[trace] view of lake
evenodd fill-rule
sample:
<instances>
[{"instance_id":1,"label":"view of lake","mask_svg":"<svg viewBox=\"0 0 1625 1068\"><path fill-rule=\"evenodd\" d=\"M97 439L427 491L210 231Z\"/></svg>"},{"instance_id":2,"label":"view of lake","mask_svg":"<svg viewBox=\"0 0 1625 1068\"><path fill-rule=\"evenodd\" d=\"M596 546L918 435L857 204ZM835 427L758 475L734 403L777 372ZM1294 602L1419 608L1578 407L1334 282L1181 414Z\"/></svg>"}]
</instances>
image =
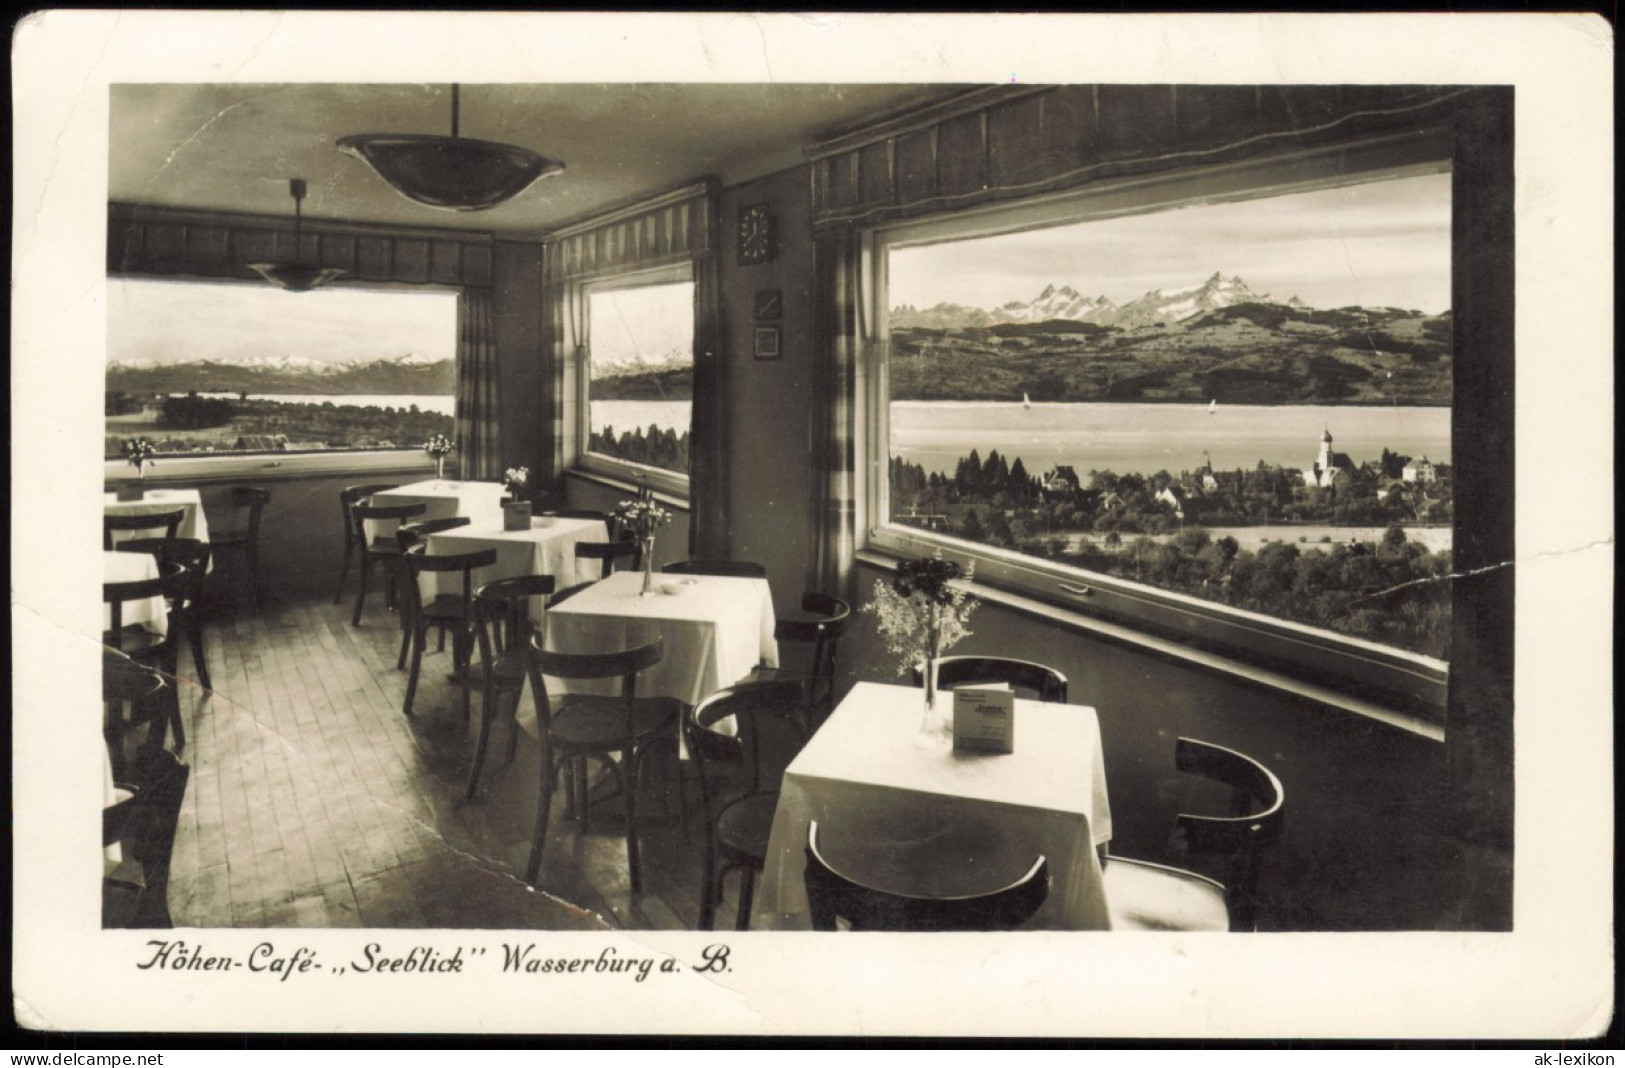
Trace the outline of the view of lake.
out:
<instances>
[{"instance_id":1,"label":"view of lake","mask_svg":"<svg viewBox=\"0 0 1625 1068\"><path fill-rule=\"evenodd\" d=\"M318 404L331 403L337 406L368 406L384 408L391 407L408 409L415 404L423 412L433 412L450 416L454 414L454 396L445 394L403 395L331 395L309 394L261 394L249 393L249 399L294 404ZM239 394L231 392L200 392L197 396L238 400Z\"/></svg>"},{"instance_id":2,"label":"view of lake","mask_svg":"<svg viewBox=\"0 0 1625 1068\"><path fill-rule=\"evenodd\" d=\"M1066 463L1083 475L1092 469L1151 474L1163 469L1174 474L1202 467L1205 451L1215 469L1253 468L1259 461L1302 469L1314 462L1323 431L1330 430L1336 451L1347 453L1355 464L1380 458L1382 448L1443 463L1450 460L1450 412L1448 408L1320 406L1218 406L1178 404L1094 403L1035 404L972 402L894 402L891 407L892 452L931 471L951 473L956 462L974 446L983 457L993 448L1011 460L1019 456L1034 475Z\"/></svg>"}]
</instances>

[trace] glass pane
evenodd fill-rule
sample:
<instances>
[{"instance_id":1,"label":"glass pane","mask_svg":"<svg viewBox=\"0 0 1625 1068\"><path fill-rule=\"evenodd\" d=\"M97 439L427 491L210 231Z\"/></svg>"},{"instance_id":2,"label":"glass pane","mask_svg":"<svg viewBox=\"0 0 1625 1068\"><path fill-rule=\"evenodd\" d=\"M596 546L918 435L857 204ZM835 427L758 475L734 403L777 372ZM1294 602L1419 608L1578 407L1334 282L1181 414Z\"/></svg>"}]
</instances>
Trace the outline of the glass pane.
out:
<instances>
[{"instance_id":1,"label":"glass pane","mask_svg":"<svg viewBox=\"0 0 1625 1068\"><path fill-rule=\"evenodd\" d=\"M123 441L144 436L162 453L417 448L432 434L452 435L457 300L456 293L433 289L407 292L336 288L294 294L270 286L112 278L108 280L108 361L106 381L105 456L117 457Z\"/></svg>"},{"instance_id":2,"label":"glass pane","mask_svg":"<svg viewBox=\"0 0 1625 1068\"><path fill-rule=\"evenodd\" d=\"M693 374L694 292L692 281L625 288L595 290L588 293L590 368L588 389L589 429L588 452L687 475Z\"/></svg>"},{"instance_id":3,"label":"glass pane","mask_svg":"<svg viewBox=\"0 0 1625 1068\"><path fill-rule=\"evenodd\" d=\"M1447 650L1452 506L1451 440L1452 348L1449 175L1441 173L890 249L890 522L1005 548L1439 657Z\"/></svg>"}]
</instances>

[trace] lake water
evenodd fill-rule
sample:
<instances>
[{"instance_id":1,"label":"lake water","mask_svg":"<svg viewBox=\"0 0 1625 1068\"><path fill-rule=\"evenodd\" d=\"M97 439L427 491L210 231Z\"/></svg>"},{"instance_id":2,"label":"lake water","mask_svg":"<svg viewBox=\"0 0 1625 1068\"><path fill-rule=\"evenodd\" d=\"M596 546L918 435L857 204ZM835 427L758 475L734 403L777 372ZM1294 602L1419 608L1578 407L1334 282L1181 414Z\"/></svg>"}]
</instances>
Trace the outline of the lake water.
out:
<instances>
[{"instance_id":1,"label":"lake water","mask_svg":"<svg viewBox=\"0 0 1625 1068\"><path fill-rule=\"evenodd\" d=\"M994 448L1013 462L1018 456L1035 476L1060 464L1072 465L1082 476L1092 469L1151 474L1163 469L1173 473L1201 468L1205 454L1216 469L1252 468L1260 461L1303 469L1315 461L1323 430L1332 432L1335 450L1347 453L1356 464L1378 459L1383 449L1450 463L1450 411L1446 408L1300 406L1217 406L1173 404L1090 404L963 402L896 402L891 405L892 453L945 474L973 447L984 457ZM691 414L690 401L618 401L592 403L593 430L613 426L618 432L651 425L688 428ZM453 415L454 398L444 395L388 396L250 395L255 399L285 402L410 408Z\"/></svg>"},{"instance_id":2,"label":"lake water","mask_svg":"<svg viewBox=\"0 0 1625 1068\"><path fill-rule=\"evenodd\" d=\"M352 406L408 409L414 405L422 412L433 412L449 416L454 415L454 397L450 395L324 395L310 394L288 395L249 393L249 399L294 404L318 404L331 403L336 406ZM233 392L199 392L198 396L237 400L240 394Z\"/></svg>"},{"instance_id":3,"label":"lake water","mask_svg":"<svg viewBox=\"0 0 1625 1068\"><path fill-rule=\"evenodd\" d=\"M1323 431L1331 431L1334 451L1347 453L1355 464L1379 459L1383 449L1440 462L1450 461L1450 409L1443 408L1296 406L1217 406L1174 404L1102 404L898 402L891 405L892 452L931 471L949 473L973 445L983 458L994 448L1012 462L1018 457L1035 476L1060 464L1072 465L1081 476L1093 469L1151 474L1164 469L1174 474L1199 469L1208 458L1215 469L1253 468L1259 461L1304 469L1316 460Z\"/></svg>"}]
</instances>

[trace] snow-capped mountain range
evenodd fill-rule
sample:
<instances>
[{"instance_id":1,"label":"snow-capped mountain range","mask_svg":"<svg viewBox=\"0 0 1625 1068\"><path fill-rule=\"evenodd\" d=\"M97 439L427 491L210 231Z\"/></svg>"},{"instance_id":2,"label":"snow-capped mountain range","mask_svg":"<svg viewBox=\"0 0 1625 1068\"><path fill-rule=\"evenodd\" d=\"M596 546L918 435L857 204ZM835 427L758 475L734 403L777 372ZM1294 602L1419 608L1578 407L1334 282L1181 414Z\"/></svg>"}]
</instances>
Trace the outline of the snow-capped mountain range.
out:
<instances>
[{"instance_id":1,"label":"snow-capped mountain range","mask_svg":"<svg viewBox=\"0 0 1625 1068\"><path fill-rule=\"evenodd\" d=\"M343 373L354 370L360 364L353 362L338 362L291 354L253 356L227 361L189 361L209 364L220 363L253 371L326 375ZM365 363L381 363L404 368L431 366L441 362L444 358L414 353L409 353L398 357L387 357ZM109 359L109 364L129 370L153 369L173 365L174 361L161 361L149 358L121 358L114 356Z\"/></svg>"},{"instance_id":2,"label":"snow-capped mountain range","mask_svg":"<svg viewBox=\"0 0 1625 1068\"><path fill-rule=\"evenodd\" d=\"M1201 313L1243 303L1272 301L1270 294L1255 292L1240 276L1226 276L1217 271L1200 284L1169 291L1155 288L1137 299L1121 305L1104 296L1087 297L1068 285L1048 285L1032 301L1012 301L989 311L945 303L921 310L906 305L892 311L892 326L958 327L1037 322L1060 319L1126 329L1180 321ZM1307 308L1296 296L1283 303L1294 308Z\"/></svg>"}]
</instances>

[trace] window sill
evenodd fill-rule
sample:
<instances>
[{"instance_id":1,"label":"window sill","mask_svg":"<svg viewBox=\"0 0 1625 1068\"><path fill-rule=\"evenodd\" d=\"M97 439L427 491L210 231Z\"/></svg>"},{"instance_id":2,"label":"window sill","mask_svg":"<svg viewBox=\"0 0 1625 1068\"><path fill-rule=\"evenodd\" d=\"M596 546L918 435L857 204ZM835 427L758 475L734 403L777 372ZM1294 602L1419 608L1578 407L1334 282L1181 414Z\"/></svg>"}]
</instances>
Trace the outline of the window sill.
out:
<instances>
[{"instance_id":1,"label":"window sill","mask_svg":"<svg viewBox=\"0 0 1625 1068\"><path fill-rule=\"evenodd\" d=\"M1273 690L1312 703L1371 719L1386 725L1442 744L1445 739L1445 727L1413 715L1328 687L1154 635L1125 624L1105 620L982 583L972 582L968 587L985 602L1071 630L1234 679L1247 684ZM864 549L855 556L861 564L888 571L896 570L897 557Z\"/></svg>"},{"instance_id":2,"label":"window sill","mask_svg":"<svg viewBox=\"0 0 1625 1068\"><path fill-rule=\"evenodd\" d=\"M434 470L434 464L419 450L381 451L277 452L165 457L154 462L146 478L146 482L159 485L172 483L205 484L219 482L263 481L388 473L420 473L427 478ZM132 470L126 460L104 460L104 483L133 481Z\"/></svg>"}]
</instances>

